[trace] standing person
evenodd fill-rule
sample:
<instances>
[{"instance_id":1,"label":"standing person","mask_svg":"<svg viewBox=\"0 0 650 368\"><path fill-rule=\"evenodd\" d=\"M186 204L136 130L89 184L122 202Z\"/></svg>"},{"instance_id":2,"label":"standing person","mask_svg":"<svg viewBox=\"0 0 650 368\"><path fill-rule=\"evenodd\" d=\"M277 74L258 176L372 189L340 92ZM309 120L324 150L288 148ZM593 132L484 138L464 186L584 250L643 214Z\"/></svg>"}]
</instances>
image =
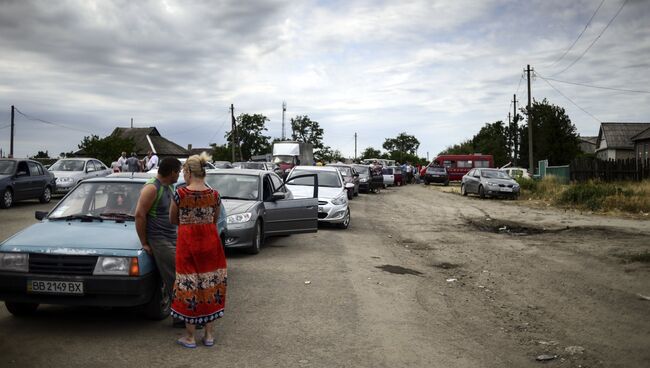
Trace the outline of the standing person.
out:
<instances>
[{"instance_id":1,"label":"standing person","mask_svg":"<svg viewBox=\"0 0 650 368\"><path fill-rule=\"evenodd\" d=\"M154 153L152 151L148 151L148 156L147 154L148 159L146 162L146 171L148 171L154 168L158 167L158 156Z\"/></svg>"},{"instance_id":2,"label":"standing person","mask_svg":"<svg viewBox=\"0 0 650 368\"><path fill-rule=\"evenodd\" d=\"M121 172L123 172L127 171L127 169L126 164L127 166L127 161L126 152L122 152L120 157L118 158L117 163L119 168Z\"/></svg>"},{"instance_id":3,"label":"standing person","mask_svg":"<svg viewBox=\"0 0 650 368\"><path fill-rule=\"evenodd\" d=\"M179 225L176 258L176 280L174 285L172 305L172 316L184 320L186 325L186 335L177 340L177 343L187 348L196 348L195 333L197 324L205 323L205 332L202 341L205 346L214 346L214 321L223 316L226 298L227 276L226 259L216 226L220 211L221 201L219 193L205 185L206 166L210 157L205 152L189 157L183 166L183 174L188 185L176 190L170 213L170 222Z\"/></svg>"},{"instance_id":4,"label":"standing person","mask_svg":"<svg viewBox=\"0 0 650 368\"><path fill-rule=\"evenodd\" d=\"M176 225L171 223L169 213L174 191L173 185L178 179L182 165L177 158L164 158L161 163L156 177L149 179L142 188L136 208L135 217L136 230L143 249L149 254L153 256L160 275L164 283L167 296L171 298L175 275L176 235Z\"/></svg>"},{"instance_id":5,"label":"standing person","mask_svg":"<svg viewBox=\"0 0 650 368\"><path fill-rule=\"evenodd\" d=\"M137 157L137 156L136 152L132 152L130 157L127 160L128 171L132 173L137 172L141 172L141 165L140 161Z\"/></svg>"}]
</instances>

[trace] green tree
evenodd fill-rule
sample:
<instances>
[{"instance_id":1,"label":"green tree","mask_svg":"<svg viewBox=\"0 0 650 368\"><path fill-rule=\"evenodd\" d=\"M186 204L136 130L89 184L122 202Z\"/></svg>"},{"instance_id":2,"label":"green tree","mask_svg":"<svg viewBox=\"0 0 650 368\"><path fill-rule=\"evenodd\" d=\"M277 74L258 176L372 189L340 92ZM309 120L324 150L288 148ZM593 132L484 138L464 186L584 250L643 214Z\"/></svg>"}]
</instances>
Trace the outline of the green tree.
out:
<instances>
[{"instance_id":1,"label":"green tree","mask_svg":"<svg viewBox=\"0 0 650 368\"><path fill-rule=\"evenodd\" d=\"M361 154L360 159L380 158L381 154L380 150L378 150L372 147L368 147L364 149L364 150Z\"/></svg>"},{"instance_id":2,"label":"green tree","mask_svg":"<svg viewBox=\"0 0 650 368\"><path fill-rule=\"evenodd\" d=\"M241 149L236 151L236 157L238 157L243 161L250 159L252 155L257 155L267 153L270 149L270 136L265 136L263 132L269 130L265 127L265 123L270 120L266 116L259 114L249 115L251 114L240 114L236 119L237 129L236 140L235 144ZM230 148L231 140L232 130L225 133L225 137ZM240 157L240 150L242 157Z\"/></svg>"},{"instance_id":3,"label":"green tree","mask_svg":"<svg viewBox=\"0 0 650 368\"><path fill-rule=\"evenodd\" d=\"M210 145L212 148L211 154L213 162L214 161L230 161L232 158L231 154L231 150L229 149L228 145L224 144L225 145L218 145L214 143Z\"/></svg>"},{"instance_id":4,"label":"green tree","mask_svg":"<svg viewBox=\"0 0 650 368\"><path fill-rule=\"evenodd\" d=\"M403 162L405 154L410 154L414 155L419 147L420 143L418 139L411 135L409 135L405 132L401 132L396 138L386 138L382 146L396 160Z\"/></svg>"},{"instance_id":5,"label":"green tree","mask_svg":"<svg viewBox=\"0 0 650 368\"><path fill-rule=\"evenodd\" d=\"M470 139L457 144L448 147L444 150L442 151L437 155L454 154L469 154L474 153L473 139Z\"/></svg>"},{"instance_id":6,"label":"green tree","mask_svg":"<svg viewBox=\"0 0 650 368\"><path fill-rule=\"evenodd\" d=\"M545 98L540 102L535 100L531 107L531 113L530 117L533 127L533 150L534 166L540 160L548 159L550 165L565 165L570 163L580 152L579 145L579 139L576 128L566 113L564 108L550 104ZM521 126L520 133L520 164L525 167L528 167L528 124ZM521 110L526 114L526 107Z\"/></svg>"},{"instance_id":7,"label":"green tree","mask_svg":"<svg viewBox=\"0 0 650 368\"><path fill-rule=\"evenodd\" d=\"M507 150L508 141L507 132L507 128L502 121L498 121L492 124L488 123L472 138L472 145L474 149L474 152L493 155L495 166L499 167L504 165L510 161Z\"/></svg>"},{"instance_id":8,"label":"green tree","mask_svg":"<svg viewBox=\"0 0 650 368\"><path fill-rule=\"evenodd\" d=\"M119 158L122 152L130 152L135 151L135 144L133 140L129 138L124 138L114 135L110 135L101 139L96 135L89 136L85 136L82 141L77 147L81 150L77 153L82 155L95 158L110 166L111 163Z\"/></svg>"},{"instance_id":9,"label":"green tree","mask_svg":"<svg viewBox=\"0 0 650 368\"><path fill-rule=\"evenodd\" d=\"M32 158L49 158L49 154L47 150L45 151L38 151L38 153Z\"/></svg>"},{"instance_id":10,"label":"green tree","mask_svg":"<svg viewBox=\"0 0 650 368\"><path fill-rule=\"evenodd\" d=\"M318 150L324 148L323 141L324 130L320 126L317 121L313 121L306 115L302 116L297 116L291 119L292 136L292 140L300 142L312 143L314 150Z\"/></svg>"}]
</instances>

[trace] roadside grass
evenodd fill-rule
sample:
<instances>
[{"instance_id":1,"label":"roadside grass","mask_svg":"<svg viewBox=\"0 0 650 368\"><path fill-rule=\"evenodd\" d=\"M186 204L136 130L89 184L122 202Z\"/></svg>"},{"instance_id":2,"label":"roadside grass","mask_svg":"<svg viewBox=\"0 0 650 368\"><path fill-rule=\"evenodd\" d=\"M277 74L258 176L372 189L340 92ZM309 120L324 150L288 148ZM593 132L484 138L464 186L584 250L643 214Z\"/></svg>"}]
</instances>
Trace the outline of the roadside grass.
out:
<instances>
[{"instance_id":1,"label":"roadside grass","mask_svg":"<svg viewBox=\"0 0 650 368\"><path fill-rule=\"evenodd\" d=\"M650 181L646 180L641 182L623 182L609 183L597 181L591 181L583 183L561 184L554 176L546 176L543 180L517 179L522 189L522 199L537 200L553 205L597 212L618 212L647 215L650 211Z\"/></svg>"}]
</instances>

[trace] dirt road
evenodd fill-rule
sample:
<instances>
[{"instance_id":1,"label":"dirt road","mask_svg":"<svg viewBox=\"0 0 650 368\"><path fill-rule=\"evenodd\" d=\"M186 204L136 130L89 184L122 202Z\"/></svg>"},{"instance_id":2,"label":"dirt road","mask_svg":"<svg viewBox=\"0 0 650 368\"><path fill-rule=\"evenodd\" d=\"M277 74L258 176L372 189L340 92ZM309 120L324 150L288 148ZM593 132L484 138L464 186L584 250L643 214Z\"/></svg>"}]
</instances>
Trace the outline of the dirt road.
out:
<instances>
[{"instance_id":1,"label":"dirt road","mask_svg":"<svg viewBox=\"0 0 650 368\"><path fill-rule=\"evenodd\" d=\"M569 367L645 367L650 360L650 302L638 295L650 296L650 268L647 263L630 262L631 256L650 251L650 222L580 215L554 210L530 209L513 201L466 198L429 187L412 185L383 191L378 195L362 195L352 201L352 225L347 231L323 226L318 233L272 239L256 257L230 252L227 316L218 323L217 347L185 351L172 343L180 331L170 327L169 321L154 323L142 320L130 311L44 306L30 319L16 319L0 306L0 366L124 366L343 367L523 367L546 366ZM555 358L544 365L534 359L545 353ZM16 229L0 228L0 238L4 239ZM10 211L0 211L0 223L6 220Z\"/></svg>"}]
</instances>

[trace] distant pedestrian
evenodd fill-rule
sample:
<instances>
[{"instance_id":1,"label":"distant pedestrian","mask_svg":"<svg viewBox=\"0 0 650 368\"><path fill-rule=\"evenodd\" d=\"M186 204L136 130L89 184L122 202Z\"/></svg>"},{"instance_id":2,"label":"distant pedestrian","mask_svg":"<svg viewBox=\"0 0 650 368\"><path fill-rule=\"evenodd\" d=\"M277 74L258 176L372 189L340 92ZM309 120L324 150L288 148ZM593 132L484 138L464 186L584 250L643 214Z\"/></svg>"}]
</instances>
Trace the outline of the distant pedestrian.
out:
<instances>
[{"instance_id":1,"label":"distant pedestrian","mask_svg":"<svg viewBox=\"0 0 650 368\"><path fill-rule=\"evenodd\" d=\"M158 160L159 160L157 155L151 151L148 151L147 159L146 164L146 171L148 171L154 168L158 168Z\"/></svg>"},{"instance_id":2,"label":"distant pedestrian","mask_svg":"<svg viewBox=\"0 0 650 368\"><path fill-rule=\"evenodd\" d=\"M117 161L119 169L123 172L127 171L127 161L126 152L122 152L120 157L119 157Z\"/></svg>"},{"instance_id":3,"label":"distant pedestrian","mask_svg":"<svg viewBox=\"0 0 650 368\"><path fill-rule=\"evenodd\" d=\"M137 156L136 152L132 152L130 157L127 160L128 172L134 173L135 172L140 172L142 171L141 164L140 160L137 157Z\"/></svg>"},{"instance_id":4,"label":"distant pedestrian","mask_svg":"<svg viewBox=\"0 0 650 368\"><path fill-rule=\"evenodd\" d=\"M195 334L197 324L205 324L205 332L202 341L205 346L214 346L214 321L223 316L226 299L227 277L226 259L216 226L220 212L221 201L219 193L205 184L206 167L210 157L205 152L200 155L194 155L188 158L183 167L183 174L188 185L177 189L170 209L170 223L179 224L176 257L176 278L174 286L172 305L172 316L184 320L186 324L186 335L177 340L177 343L187 348L196 348Z\"/></svg>"}]
</instances>

